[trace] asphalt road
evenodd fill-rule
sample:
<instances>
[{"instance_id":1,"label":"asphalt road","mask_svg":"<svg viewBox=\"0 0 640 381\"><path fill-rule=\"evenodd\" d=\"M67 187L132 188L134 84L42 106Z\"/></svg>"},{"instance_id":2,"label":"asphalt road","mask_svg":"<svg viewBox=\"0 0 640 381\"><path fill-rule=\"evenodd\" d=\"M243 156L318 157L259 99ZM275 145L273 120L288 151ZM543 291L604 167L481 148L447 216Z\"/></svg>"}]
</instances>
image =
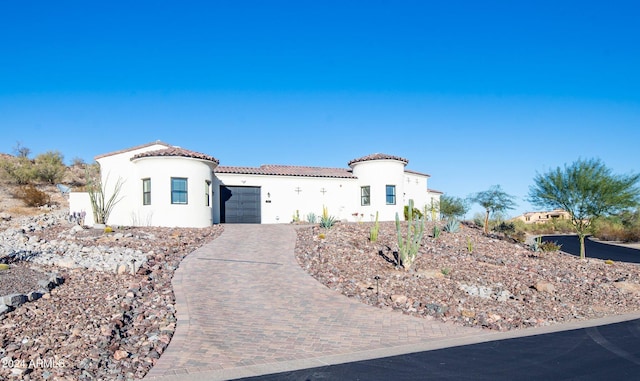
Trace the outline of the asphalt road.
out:
<instances>
[{"instance_id":1,"label":"asphalt road","mask_svg":"<svg viewBox=\"0 0 640 381\"><path fill-rule=\"evenodd\" d=\"M605 260L609 259L616 261L635 263L640 263L640 250L627 247L624 247L596 242L586 238L585 241L585 254L587 258L597 258ZM575 235L551 235L549 236L544 236L542 240L549 241L554 241L562 245L561 251L578 256L579 254L579 238Z\"/></svg>"},{"instance_id":2,"label":"asphalt road","mask_svg":"<svg viewBox=\"0 0 640 381\"><path fill-rule=\"evenodd\" d=\"M509 380L625 380L639 379L640 375L640 319L627 322L521 338L497 341L357 362L301 370L249 378L244 380L276 381L285 380L295 381L314 380L488 380L496 381Z\"/></svg>"},{"instance_id":3,"label":"asphalt road","mask_svg":"<svg viewBox=\"0 0 640 381\"><path fill-rule=\"evenodd\" d=\"M640 319L625 322L541 335L510 339L369 360L286 372L250 378L245 380L275 381L286 380L296 381L317 380L493 380L625 380L640 379ZM640 262L640 250L608 245L586 240L586 256L617 261ZM577 236L548 236L543 239L556 241L563 245L561 250L579 256L579 244Z\"/></svg>"}]
</instances>

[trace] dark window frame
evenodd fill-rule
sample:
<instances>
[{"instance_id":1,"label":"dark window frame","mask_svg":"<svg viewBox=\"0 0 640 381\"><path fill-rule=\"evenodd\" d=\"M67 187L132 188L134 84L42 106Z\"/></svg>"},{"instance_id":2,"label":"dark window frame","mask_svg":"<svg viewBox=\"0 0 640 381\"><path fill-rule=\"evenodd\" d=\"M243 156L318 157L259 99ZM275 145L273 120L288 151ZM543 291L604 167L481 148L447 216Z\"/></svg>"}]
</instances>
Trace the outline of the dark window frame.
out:
<instances>
[{"instance_id":1,"label":"dark window frame","mask_svg":"<svg viewBox=\"0 0 640 381\"><path fill-rule=\"evenodd\" d=\"M142 198L143 205L151 205L151 179L149 178L145 178L143 179L142 180L142 192L143 200Z\"/></svg>"},{"instance_id":2,"label":"dark window frame","mask_svg":"<svg viewBox=\"0 0 640 381\"><path fill-rule=\"evenodd\" d=\"M387 206L388 205L396 205L396 186L387 184L385 188L386 188L385 197ZM390 194L390 190L392 191ZM391 197L391 202L390 200Z\"/></svg>"},{"instance_id":3,"label":"dark window frame","mask_svg":"<svg viewBox=\"0 0 640 381\"><path fill-rule=\"evenodd\" d=\"M180 205L188 205L188 178L178 177L171 177L171 204ZM184 189L176 189L177 182L184 184Z\"/></svg>"},{"instance_id":4,"label":"dark window frame","mask_svg":"<svg viewBox=\"0 0 640 381\"><path fill-rule=\"evenodd\" d=\"M371 202L371 197L370 186L361 186L361 206L370 206ZM367 192L366 196L365 194L365 189Z\"/></svg>"}]
</instances>

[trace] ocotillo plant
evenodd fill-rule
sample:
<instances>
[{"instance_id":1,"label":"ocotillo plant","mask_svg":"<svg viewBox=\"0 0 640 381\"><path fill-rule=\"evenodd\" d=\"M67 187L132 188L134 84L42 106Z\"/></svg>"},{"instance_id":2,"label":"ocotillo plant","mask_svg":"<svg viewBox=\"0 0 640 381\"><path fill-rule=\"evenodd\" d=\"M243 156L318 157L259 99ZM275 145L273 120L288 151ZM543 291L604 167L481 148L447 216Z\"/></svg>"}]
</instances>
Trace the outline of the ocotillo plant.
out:
<instances>
[{"instance_id":1,"label":"ocotillo plant","mask_svg":"<svg viewBox=\"0 0 640 381\"><path fill-rule=\"evenodd\" d=\"M401 231L401 225L398 213L396 211L396 230L398 241L398 253L401 264L407 271L410 268L417 256L418 251L421 245L424 229L424 225L420 218L414 218L412 213L413 209L413 201L411 198L409 201L407 229L406 237L404 237Z\"/></svg>"}]
</instances>

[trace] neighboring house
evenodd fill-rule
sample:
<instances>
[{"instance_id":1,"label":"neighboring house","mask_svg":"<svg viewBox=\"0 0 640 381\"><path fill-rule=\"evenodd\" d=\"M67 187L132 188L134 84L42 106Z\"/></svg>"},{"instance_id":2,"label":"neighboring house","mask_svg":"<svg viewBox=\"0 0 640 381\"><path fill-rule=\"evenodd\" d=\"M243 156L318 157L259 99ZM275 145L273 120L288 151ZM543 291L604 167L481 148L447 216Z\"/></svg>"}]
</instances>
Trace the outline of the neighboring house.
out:
<instances>
[{"instance_id":1,"label":"neighboring house","mask_svg":"<svg viewBox=\"0 0 640 381\"><path fill-rule=\"evenodd\" d=\"M518 220L522 221L527 224L539 224L554 220L568 220L571 218L569 213L561 209L556 209L552 211L531 212L527 212L519 216L513 218L512 221Z\"/></svg>"},{"instance_id":2,"label":"neighboring house","mask_svg":"<svg viewBox=\"0 0 640 381\"><path fill-rule=\"evenodd\" d=\"M297 218L304 222L310 213L320 216L325 205L329 214L341 220L354 221L372 221L378 211L380 221L394 220L397 212L402 219L404 206L412 198L416 207L422 209L438 202L442 192L427 189L429 175L405 169L408 159L384 154L375 154L351 160L348 164L349 168L333 168L279 165L263 165L259 167L220 166L217 158L160 142L156 142L112 153L96 156L107 197L119 179L123 184L120 195L121 199L114 209L107 222L112 225L135 226L202 227L218 223L289 223ZM86 212L87 224L93 224L91 207L87 193L72 192L70 196L70 212Z\"/></svg>"}]
</instances>

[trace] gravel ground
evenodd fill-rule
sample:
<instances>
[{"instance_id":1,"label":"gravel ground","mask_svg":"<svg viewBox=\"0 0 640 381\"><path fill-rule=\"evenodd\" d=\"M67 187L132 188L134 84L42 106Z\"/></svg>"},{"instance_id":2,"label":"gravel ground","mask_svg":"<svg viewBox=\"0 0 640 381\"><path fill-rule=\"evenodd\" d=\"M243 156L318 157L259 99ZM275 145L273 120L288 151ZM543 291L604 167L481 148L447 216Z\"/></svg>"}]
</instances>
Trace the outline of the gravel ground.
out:
<instances>
[{"instance_id":1,"label":"gravel ground","mask_svg":"<svg viewBox=\"0 0 640 381\"><path fill-rule=\"evenodd\" d=\"M492 237L485 237L480 230L466 226L457 234L443 232L437 240L426 233L418 259L408 272L395 265L392 257L397 245L394 223L382 223L378 242L368 241L370 224L344 223L326 231L315 226L299 227L296 256L301 266L323 284L361 302L407 314L496 330L506 330L559 323L577 319L588 319L636 311L640 303L640 266L621 263L607 264L600 260L590 259L583 261L562 253L535 253L523 246ZM92 228L73 235L84 245L115 245L142 250L150 260L135 274L115 274L76 269L56 269L66 281L41 299L26 304L0 317L0 379L49 380L121 380L142 378L162 354L175 331L175 300L170 281L183 256L222 234L222 225L203 229L127 228L117 231L131 234L116 240ZM19 263L5 274L0 274L0 289L6 291L27 288L49 269L45 267L32 273L29 265ZM62 223L31 234L38 239L52 241L69 231L71 224ZM154 234L156 240L136 239L144 234ZM433 223L428 223L426 232L432 232Z\"/></svg>"},{"instance_id":2,"label":"gravel ground","mask_svg":"<svg viewBox=\"0 0 640 381\"><path fill-rule=\"evenodd\" d=\"M44 280L48 279L47 269L24 263L16 263L10 265L10 268L6 270L0 270L0 296L12 294L14 293L27 294L32 291L35 291L43 287L38 285L38 281Z\"/></svg>"},{"instance_id":3,"label":"gravel ground","mask_svg":"<svg viewBox=\"0 0 640 381\"><path fill-rule=\"evenodd\" d=\"M561 252L536 253L523 245L495 237L485 237L480 229L464 225L458 233L442 233L437 239L432 236L434 223L428 223L419 256L408 272L394 263L393 251L398 249L394 223L381 223L378 242L369 242L370 223L344 223L326 231L317 227L303 227L299 229L296 255L300 265L321 283L351 298L382 308L431 319L454 322L458 324L502 331L527 327L550 325L575 320L591 319L637 311L640 305L640 267L634 264L618 263L609 264L597 259L582 260ZM327 238L320 238L320 233L324 233Z\"/></svg>"},{"instance_id":4,"label":"gravel ground","mask_svg":"<svg viewBox=\"0 0 640 381\"><path fill-rule=\"evenodd\" d=\"M57 268L57 272L65 279L64 283L40 299L23 305L0 317L0 379L47 380L125 380L142 378L158 359L172 338L176 326L175 299L171 285L172 275L184 256L220 235L223 229L220 225L202 229L138 228L123 229L131 234L131 238L109 239L100 231L90 229L74 234L77 240L86 246L93 240L95 245L117 245L141 250L147 254L148 261L135 275L127 274L120 275L89 270ZM0 289L16 291L31 287L44 272L30 272L30 264L18 263L13 265L8 277L0 274ZM61 234L68 234L71 224L62 221L58 225L33 233L38 239L55 240ZM154 240L135 239L144 232L156 236Z\"/></svg>"}]
</instances>

